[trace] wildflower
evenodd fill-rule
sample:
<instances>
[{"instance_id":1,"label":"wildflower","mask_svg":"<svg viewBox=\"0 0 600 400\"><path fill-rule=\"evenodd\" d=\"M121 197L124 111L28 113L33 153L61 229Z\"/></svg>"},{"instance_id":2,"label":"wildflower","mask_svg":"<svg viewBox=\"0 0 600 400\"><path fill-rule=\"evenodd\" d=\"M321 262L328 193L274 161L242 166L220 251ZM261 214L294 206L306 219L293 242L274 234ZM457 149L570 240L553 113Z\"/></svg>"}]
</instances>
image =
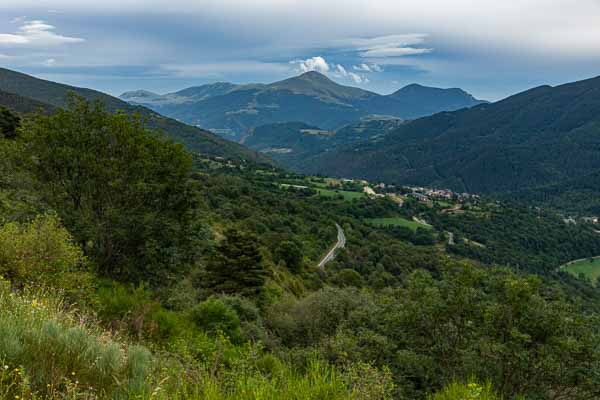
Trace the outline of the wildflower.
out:
<instances>
[{"instance_id":1,"label":"wildflower","mask_svg":"<svg viewBox=\"0 0 600 400\"><path fill-rule=\"evenodd\" d=\"M74 376L77 374L75 372L71 372L71 375Z\"/></svg>"},{"instance_id":2,"label":"wildflower","mask_svg":"<svg viewBox=\"0 0 600 400\"><path fill-rule=\"evenodd\" d=\"M4 365L4 369L6 370L10 367L8 365Z\"/></svg>"}]
</instances>

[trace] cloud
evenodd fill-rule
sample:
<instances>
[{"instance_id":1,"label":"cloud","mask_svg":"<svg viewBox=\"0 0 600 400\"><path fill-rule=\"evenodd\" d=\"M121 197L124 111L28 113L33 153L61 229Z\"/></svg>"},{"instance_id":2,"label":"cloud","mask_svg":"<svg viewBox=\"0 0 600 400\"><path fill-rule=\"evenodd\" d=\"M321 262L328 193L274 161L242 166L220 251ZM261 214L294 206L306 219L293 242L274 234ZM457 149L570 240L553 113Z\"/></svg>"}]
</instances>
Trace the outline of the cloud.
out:
<instances>
[{"instance_id":1,"label":"cloud","mask_svg":"<svg viewBox=\"0 0 600 400\"><path fill-rule=\"evenodd\" d=\"M391 47L387 48L376 48L361 52L361 56L366 58L373 57L381 58L392 57L400 57L416 55L424 54L429 53L433 51L433 49L427 48L400 47L399 47Z\"/></svg>"},{"instance_id":2,"label":"cloud","mask_svg":"<svg viewBox=\"0 0 600 400\"><path fill-rule=\"evenodd\" d=\"M298 60L291 62L299 65L300 71L304 72L315 71L325 74L329 72L330 68L328 64L323 57L319 56L314 57L303 60Z\"/></svg>"},{"instance_id":3,"label":"cloud","mask_svg":"<svg viewBox=\"0 0 600 400\"><path fill-rule=\"evenodd\" d=\"M352 66L354 67L352 68L357 71L368 72L383 72L383 68L378 64L374 63L370 64L362 63L361 64Z\"/></svg>"},{"instance_id":4,"label":"cloud","mask_svg":"<svg viewBox=\"0 0 600 400\"><path fill-rule=\"evenodd\" d=\"M352 72L349 72L348 75L356 84L366 84L370 82L368 78Z\"/></svg>"},{"instance_id":5,"label":"cloud","mask_svg":"<svg viewBox=\"0 0 600 400\"><path fill-rule=\"evenodd\" d=\"M424 43L428 35L420 33L412 33L410 34L399 34L382 36L378 36L370 38L351 38L342 40L334 41L333 45L349 50L357 51L360 57L367 58L375 58L400 57L430 53L434 50L430 48L417 47ZM354 67L354 69L366 72L373 72L379 67L375 64L375 70L369 65L363 63Z\"/></svg>"},{"instance_id":6,"label":"cloud","mask_svg":"<svg viewBox=\"0 0 600 400\"><path fill-rule=\"evenodd\" d=\"M336 78L349 80L356 84L365 84L369 83L369 79L359 74L348 71L342 64L328 63L323 56L317 56L302 60L294 60L289 63L292 64L297 64L299 67L297 71L302 72L316 71Z\"/></svg>"},{"instance_id":7,"label":"cloud","mask_svg":"<svg viewBox=\"0 0 600 400\"><path fill-rule=\"evenodd\" d=\"M71 37L61 35L54 32L55 27L42 20L27 20L17 19L13 22L22 22L22 24L15 33L0 33L0 46L9 47L49 47L72 43L79 43L85 40L81 38Z\"/></svg>"},{"instance_id":8,"label":"cloud","mask_svg":"<svg viewBox=\"0 0 600 400\"><path fill-rule=\"evenodd\" d=\"M358 74L353 72L348 71L343 65L339 64L335 64L333 70L333 76L340 78L346 78L352 80L356 84L365 84L369 83L369 79L364 76Z\"/></svg>"}]
</instances>

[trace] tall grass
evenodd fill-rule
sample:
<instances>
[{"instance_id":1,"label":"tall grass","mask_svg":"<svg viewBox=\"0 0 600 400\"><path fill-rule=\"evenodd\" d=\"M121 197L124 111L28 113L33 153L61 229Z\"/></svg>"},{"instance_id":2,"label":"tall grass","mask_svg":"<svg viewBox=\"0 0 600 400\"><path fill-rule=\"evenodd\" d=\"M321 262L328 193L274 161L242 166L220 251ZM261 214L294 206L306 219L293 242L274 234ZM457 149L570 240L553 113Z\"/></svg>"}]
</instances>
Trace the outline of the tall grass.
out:
<instances>
[{"instance_id":1,"label":"tall grass","mask_svg":"<svg viewBox=\"0 0 600 400\"><path fill-rule=\"evenodd\" d=\"M388 399L393 388L388 375L364 364L358 364L351 369L342 371L316 359L309 360L304 371L300 372L273 356L252 345L222 347L219 341L213 346L209 357L199 358L183 354L159 353L154 355L144 346L125 344L75 313L64 309L60 301L48 292L12 292L8 282L0 280L0 400L82 399L235 400L249 399L266 400L289 400Z\"/></svg>"}]
</instances>

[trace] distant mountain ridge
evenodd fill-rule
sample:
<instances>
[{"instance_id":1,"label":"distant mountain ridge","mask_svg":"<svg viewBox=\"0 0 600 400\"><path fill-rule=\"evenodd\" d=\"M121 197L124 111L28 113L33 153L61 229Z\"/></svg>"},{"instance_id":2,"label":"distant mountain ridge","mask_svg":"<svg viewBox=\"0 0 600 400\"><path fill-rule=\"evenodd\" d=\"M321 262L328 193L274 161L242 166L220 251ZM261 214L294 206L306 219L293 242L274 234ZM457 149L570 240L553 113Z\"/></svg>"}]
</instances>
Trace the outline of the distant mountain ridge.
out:
<instances>
[{"instance_id":1,"label":"distant mountain ridge","mask_svg":"<svg viewBox=\"0 0 600 400\"><path fill-rule=\"evenodd\" d=\"M159 114L143 106L131 104L115 97L90 89L75 87L45 80L11 70L0 68L0 104L16 112L23 113L33 112L39 109L50 113L53 109L64 107L67 103L69 93L75 93L90 101L99 100L110 112L123 111L129 114L138 113L149 128L160 130L175 141L186 145L188 149L194 152L212 156L221 156L227 158L265 162L270 162L268 158L235 143L227 141L212 133L177 121ZM154 94L145 91L137 93L141 96L150 96Z\"/></svg>"},{"instance_id":2,"label":"distant mountain ridge","mask_svg":"<svg viewBox=\"0 0 600 400\"><path fill-rule=\"evenodd\" d=\"M452 112L443 112L403 124L377 141L361 141L305 160L297 169L303 172L372 179L393 182L446 187L463 191L489 193L532 193L528 190L543 187L547 197L549 189L560 187L564 193L565 185L556 185L576 179L580 187L587 176L595 182L599 180L592 175L600 172L600 77L554 87L542 86L520 93L498 102Z\"/></svg>"},{"instance_id":3,"label":"distant mountain ridge","mask_svg":"<svg viewBox=\"0 0 600 400\"><path fill-rule=\"evenodd\" d=\"M239 140L248 134L252 129L263 125L296 121L326 129L334 130L359 120L371 114L384 114L405 119L411 119L442 111L449 111L484 103L460 89L446 89L430 88L418 85L410 85L390 95L382 95L355 87L340 85L322 74L312 71L301 75L270 84L254 84L236 85L224 82L188 88L177 92L156 97L140 91L126 92L120 98L134 104L144 105L160 113L190 124L217 131L229 138Z\"/></svg>"},{"instance_id":4,"label":"distant mountain ridge","mask_svg":"<svg viewBox=\"0 0 600 400\"><path fill-rule=\"evenodd\" d=\"M339 147L366 140L378 140L405 122L401 119L390 117L379 117L373 116L343 127L337 130L326 130L300 122L293 122L270 124L254 128L244 140L244 144L250 148L266 154L287 167L294 169L302 168L305 160L333 151Z\"/></svg>"}]
</instances>

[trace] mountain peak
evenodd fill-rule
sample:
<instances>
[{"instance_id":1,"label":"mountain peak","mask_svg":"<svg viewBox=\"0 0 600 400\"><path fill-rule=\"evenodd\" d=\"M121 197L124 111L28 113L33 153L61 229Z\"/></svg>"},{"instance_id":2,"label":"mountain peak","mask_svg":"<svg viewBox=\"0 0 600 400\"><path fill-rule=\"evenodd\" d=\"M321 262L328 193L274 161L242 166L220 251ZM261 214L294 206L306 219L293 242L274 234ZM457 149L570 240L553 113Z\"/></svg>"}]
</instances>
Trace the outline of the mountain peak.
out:
<instances>
[{"instance_id":1,"label":"mountain peak","mask_svg":"<svg viewBox=\"0 0 600 400\"><path fill-rule=\"evenodd\" d=\"M307 71L298 76L297 78L316 81L321 81L334 82L330 79L325 75L317 71Z\"/></svg>"},{"instance_id":2,"label":"mountain peak","mask_svg":"<svg viewBox=\"0 0 600 400\"><path fill-rule=\"evenodd\" d=\"M153 98L161 96L153 92L145 90L141 89L143 90L137 90L125 92L118 97L122 99L141 98Z\"/></svg>"},{"instance_id":3,"label":"mountain peak","mask_svg":"<svg viewBox=\"0 0 600 400\"><path fill-rule=\"evenodd\" d=\"M388 96L400 101L407 100L414 101L415 99L434 104L438 103L441 108L447 108L448 111L466 106L473 106L484 102L476 98L462 89L458 88L446 88L448 89L430 87L414 83L406 86Z\"/></svg>"}]
</instances>

